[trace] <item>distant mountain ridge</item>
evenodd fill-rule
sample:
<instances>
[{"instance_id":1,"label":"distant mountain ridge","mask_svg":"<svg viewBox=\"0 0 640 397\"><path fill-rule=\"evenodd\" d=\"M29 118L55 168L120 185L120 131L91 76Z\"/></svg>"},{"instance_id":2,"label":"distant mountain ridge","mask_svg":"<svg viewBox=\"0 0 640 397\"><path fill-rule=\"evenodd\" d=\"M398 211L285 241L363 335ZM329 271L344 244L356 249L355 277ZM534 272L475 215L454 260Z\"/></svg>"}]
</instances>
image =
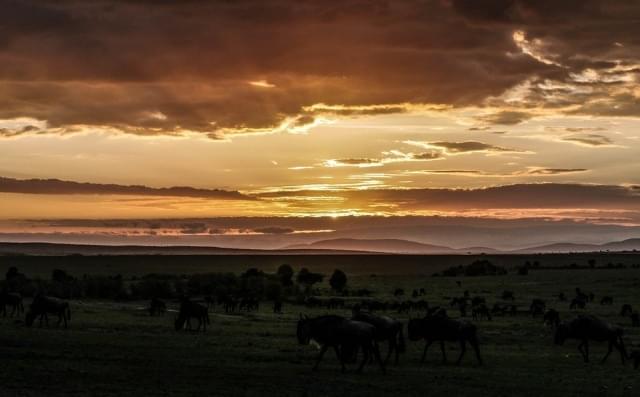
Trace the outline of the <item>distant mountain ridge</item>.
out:
<instances>
[{"instance_id":1,"label":"distant mountain ridge","mask_svg":"<svg viewBox=\"0 0 640 397\"><path fill-rule=\"evenodd\" d=\"M310 255L351 254L401 254L424 255L506 254L567 253L602 252L625 252L640 251L640 237L600 244L556 243L513 250L499 250L489 247L475 247L455 248L400 239L370 239L338 238L317 241L312 243L291 245L278 249L262 249L228 248L211 246L151 245L121 245L65 244L37 242L0 242L0 255L166 255L251 255L306 254Z\"/></svg>"},{"instance_id":2,"label":"distant mountain ridge","mask_svg":"<svg viewBox=\"0 0 640 397\"><path fill-rule=\"evenodd\" d=\"M322 240L307 244L299 244L287 246L284 249L321 249L361 251L391 253L404 254L450 254L473 253L494 253L499 252L493 248L483 247L474 247L457 249L446 246L435 245L400 239L367 239L340 238L336 239Z\"/></svg>"}]
</instances>

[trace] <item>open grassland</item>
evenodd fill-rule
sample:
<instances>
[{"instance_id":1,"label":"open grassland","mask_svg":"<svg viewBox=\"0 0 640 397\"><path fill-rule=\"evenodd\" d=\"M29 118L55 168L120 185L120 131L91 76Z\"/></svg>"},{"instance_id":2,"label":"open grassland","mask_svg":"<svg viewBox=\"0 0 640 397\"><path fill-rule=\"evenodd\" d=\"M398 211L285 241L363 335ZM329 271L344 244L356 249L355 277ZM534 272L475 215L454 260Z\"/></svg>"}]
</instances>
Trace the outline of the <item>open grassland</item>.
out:
<instances>
[{"instance_id":1,"label":"open grassland","mask_svg":"<svg viewBox=\"0 0 640 397\"><path fill-rule=\"evenodd\" d=\"M272 314L270 302L263 302L258 312L226 314L219 308L211 310L212 324L206 333L176 332L172 323L178 303L170 301L170 311L163 316L150 317L145 310L147 302L122 302L75 299L72 303L72 321L69 329L25 327L22 319L0 318L0 396L212 396L369 396L376 395L521 396L632 396L640 392L640 372L628 364L623 367L616 351L604 365L597 363L607 349L604 344L592 344L592 363L584 364L573 340L562 346L553 345L552 331L537 318L521 313L514 317L496 317L491 321L477 321L485 365L479 368L469 351L461 366L441 363L439 348L434 344L425 365L418 364L424 342L409 342L398 366L391 365L384 376L375 365L366 366L363 374L341 373L333 352L328 352L318 372L310 371L318 351L312 346L299 346L295 337L295 325L300 313L315 315L333 313L350 316L349 310L312 309L285 303L284 314ZM428 304L446 306L451 316L457 317L459 312L448 307L448 297L459 296L467 289L474 296L484 296L491 308L505 289L515 291L517 305L524 312L533 298L546 299L547 306L559 310L564 320L580 312L569 312L569 302L558 302L556 297L562 290L571 298L576 287L595 294L596 302L590 303L585 311L625 327L625 341L630 351L633 344L640 344L640 328L632 328L630 320L619 315L620 307L625 302L640 310L640 269L554 270L534 270L524 277L511 273L505 276L456 278L430 277L431 271L410 272L387 262L387 272L375 270L350 272L347 266L331 265L322 271L326 274L338 266L348 272L350 289L365 288L372 290L376 299L393 301L392 291L399 287L408 291L425 287ZM139 270L115 264L117 274L140 274ZM598 300L604 295L614 296L614 306L601 306ZM449 360L454 361L459 352L457 344L448 344ZM331 295L325 281L321 291L323 295ZM18 264L23 272L31 272L30 265ZM71 273L82 274L78 269L60 266ZM245 260L246 266L234 269L239 272L252 264ZM408 315L388 314L407 320ZM277 264L265 270L274 271Z\"/></svg>"}]
</instances>

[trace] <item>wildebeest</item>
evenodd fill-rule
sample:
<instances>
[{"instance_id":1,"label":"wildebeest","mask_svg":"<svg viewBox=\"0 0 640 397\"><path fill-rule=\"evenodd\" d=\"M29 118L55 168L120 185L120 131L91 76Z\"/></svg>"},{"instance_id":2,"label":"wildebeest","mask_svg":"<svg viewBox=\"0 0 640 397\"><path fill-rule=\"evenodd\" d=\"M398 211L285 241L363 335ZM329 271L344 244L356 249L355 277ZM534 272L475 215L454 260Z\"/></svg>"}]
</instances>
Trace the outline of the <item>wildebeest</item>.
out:
<instances>
[{"instance_id":1,"label":"wildebeest","mask_svg":"<svg viewBox=\"0 0 640 397\"><path fill-rule=\"evenodd\" d=\"M532 299L532 301L530 307L530 312L533 317L535 317L538 315L543 315L546 309L546 304L544 300L540 299Z\"/></svg>"},{"instance_id":2,"label":"wildebeest","mask_svg":"<svg viewBox=\"0 0 640 397\"><path fill-rule=\"evenodd\" d=\"M297 325L297 340L302 345L308 345L312 339L321 345L320 351L312 370L317 370L319 364L328 348L333 348L344 372L347 359L353 356L353 352L359 349L363 351L363 359L358 369L360 373L372 354L378 362L383 373L385 372L384 364L381 359L377 343L375 339L375 327L368 323L346 319L340 316L328 315L311 318L301 315Z\"/></svg>"},{"instance_id":3,"label":"wildebeest","mask_svg":"<svg viewBox=\"0 0 640 397\"><path fill-rule=\"evenodd\" d=\"M153 316L157 314L162 315L166 312L166 303L161 300L157 298L152 298L151 302L150 300L149 308L148 308L150 316Z\"/></svg>"},{"instance_id":4,"label":"wildebeest","mask_svg":"<svg viewBox=\"0 0 640 397\"><path fill-rule=\"evenodd\" d=\"M461 352L456 364L460 363L466 351L466 347L467 341L471 345L475 352L479 364L482 365L477 336L477 329L475 325L466 321L448 318L445 313L436 313L420 319L410 319L408 325L408 336L410 340L417 341L421 339L425 339L425 345L421 361L424 364L429 346L434 342L440 342L442 354L443 362L446 362L445 341L456 341L460 343Z\"/></svg>"},{"instance_id":5,"label":"wildebeest","mask_svg":"<svg viewBox=\"0 0 640 397\"><path fill-rule=\"evenodd\" d=\"M613 298L610 296L603 296L600 303L602 304L600 305L613 305Z\"/></svg>"},{"instance_id":6,"label":"wildebeest","mask_svg":"<svg viewBox=\"0 0 640 397\"><path fill-rule=\"evenodd\" d=\"M629 304L623 304L621 310L620 315L624 317L630 316L633 312L632 306Z\"/></svg>"},{"instance_id":7,"label":"wildebeest","mask_svg":"<svg viewBox=\"0 0 640 397\"><path fill-rule=\"evenodd\" d=\"M608 342L608 351L600 362L604 363L615 347L620 353L623 365L626 357L626 353L622 337L623 333L622 328L612 325L594 316L588 315L581 315L571 320L560 323L556 330L555 341L556 345L562 345L566 339L576 339L580 341L578 348L582 355L585 362L589 362L589 340L601 342Z\"/></svg>"},{"instance_id":8,"label":"wildebeest","mask_svg":"<svg viewBox=\"0 0 640 397\"><path fill-rule=\"evenodd\" d=\"M404 289L400 288L396 288L393 293L393 295L397 297L405 295L404 294Z\"/></svg>"},{"instance_id":9,"label":"wildebeest","mask_svg":"<svg viewBox=\"0 0 640 397\"><path fill-rule=\"evenodd\" d=\"M364 322L373 325L375 328L375 337L378 342L388 341L389 346L386 358L384 359L384 363L387 363L392 353L395 352L395 363L397 364L399 360L399 354L405 352L405 343L402 322L387 316L382 316L366 312L353 312L352 320Z\"/></svg>"},{"instance_id":10,"label":"wildebeest","mask_svg":"<svg viewBox=\"0 0 640 397\"><path fill-rule=\"evenodd\" d=\"M584 309L586 307L587 301L580 297L577 297L573 299L570 305L570 310L580 309Z\"/></svg>"},{"instance_id":11,"label":"wildebeest","mask_svg":"<svg viewBox=\"0 0 640 397\"><path fill-rule=\"evenodd\" d=\"M43 295L37 295L33 300L27 313L25 319L25 323L27 326L31 326L36 318L39 318L40 327L41 325L42 327L43 319L48 327L48 314L53 314L58 316L58 327L63 322L66 329L68 325L68 321L70 321L70 307L68 302L57 298L50 297Z\"/></svg>"},{"instance_id":12,"label":"wildebeest","mask_svg":"<svg viewBox=\"0 0 640 397\"><path fill-rule=\"evenodd\" d=\"M480 320L484 318L488 320L492 320L491 314L488 308L484 303L479 303L481 304L474 305L472 308L472 316L474 320Z\"/></svg>"},{"instance_id":13,"label":"wildebeest","mask_svg":"<svg viewBox=\"0 0 640 397\"><path fill-rule=\"evenodd\" d=\"M204 300L207 306L207 308L211 310L211 309L215 308L215 306L216 302L214 297L209 295L208 295L204 297Z\"/></svg>"},{"instance_id":14,"label":"wildebeest","mask_svg":"<svg viewBox=\"0 0 640 397\"><path fill-rule=\"evenodd\" d=\"M206 331L207 326L210 322L207 306L194 302L187 298L181 299L179 312L174 324L176 330L186 329L188 330L192 329L191 323L191 319L194 318L198 321L198 325L196 331L198 331L202 328L203 332Z\"/></svg>"},{"instance_id":15,"label":"wildebeest","mask_svg":"<svg viewBox=\"0 0 640 397\"><path fill-rule=\"evenodd\" d=\"M20 293L14 292L9 292L3 291L0 295L0 310L2 313L3 317L7 317L7 306L10 306L12 310L11 311L10 316L12 317L17 314L18 315L24 313L24 309L22 297Z\"/></svg>"},{"instance_id":16,"label":"wildebeest","mask_svg":"<svg viewBox=\"0 0 640 397\"><path fill-rule=\"evenodd\" d=\"M560 323L560 317L559 312L554 309L549 309L544 313L543 320L544 324L548 325L552 327L558 327Z\"/></svg>"}]
</instances>

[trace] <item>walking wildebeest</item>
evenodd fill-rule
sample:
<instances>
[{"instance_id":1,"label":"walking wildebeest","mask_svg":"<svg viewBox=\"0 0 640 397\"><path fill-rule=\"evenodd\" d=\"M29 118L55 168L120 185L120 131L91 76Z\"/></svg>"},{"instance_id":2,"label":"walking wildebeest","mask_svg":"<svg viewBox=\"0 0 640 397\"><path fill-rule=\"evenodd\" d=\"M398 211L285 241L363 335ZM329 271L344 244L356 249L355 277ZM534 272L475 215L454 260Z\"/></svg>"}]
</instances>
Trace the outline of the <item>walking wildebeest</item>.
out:
<instances>
[{"instance_id":1,"label":"walking wildebeest","mask_svg":"<svg viewBox=\"0 0 640 397\"><path fill-rule=\"evenodd\" d=\"M560 317L559 312L558 312L554 309L549 309L544 313L543 320L544 324L548 325L555 328L559 326L560 322Z\"/></svg>"},{"instance_id":2,"label":"walking wildebeest","mask_svg":"<svg viewBox=\"0 0 640 397\"><path fill-rule=\"evenodd\" d=\"M175 320L175 327L176 331L183 329L191 330L191 319L194 318L198 320L198 325L196 331L200 331L202 326L203 333L210 322L207 306L191 301L187 298L183 298L181 301L179 313Z\"/></svg>"},{"instance_id":3,"label":"walking wildebeest","mask_svg":"<svg viewBox=\"0 0 640 397\"><path fill-rule=\"evenodd\" d=\"M375 337L378 342L388 341L389 347L386 358L384 360L385 365L386 365L392 353L395 352L395 363L397 364L399 360L399 354L405 352L405 343L403 331L403 326L402 322L387 316L383 316L365 312L355 311L352 317L352 320L364 322L373 325L375 328Z\"/></svg>"},{"instance_id":4,"label":"walking wildebeest","mask_svg":"<svg viewBox=\"0 0 640 397\"><path fill-rule=\"evenodd\" d=\"M9 292L3 291L0 295L0 310L2 313L3 317L7 317L7 306L10 306L12 309L10 315L10 317L24 313L24 309L22 297L20 293L14 292Z\"/></svg>"},{"instance_id":5,"label":"walking wildebeest","mask_svg":"<svg viewBox=\"0 0 640 397\"><path fill-rule=\"evenodd\" d=\"M629 304L623 304L620 315L624 317L630 316L633 312L632 306Z\"/></svg>"},{"instance_id":6,"label":"walking wildebeest","mask_svg":"<svg viewBox=\"0 0 640 397\"><path fill-rule=\"evenodd\" d=\"M162 315L166 312L166 306L165 302L157 298L153 298L150 302L148 310L151 317L157 314Z\"/></svg>"},{"instance_id":7,"label":"walking wildebeest","mask_svg":"<svg viewBox=\"0 0 640 397\"><path fill-rule=\"evenodd\" d=\"M375 338L375 326L364 322L349 320L343 317L334 315L328 315L312 318L301 315L297 325L297 336L299 344L308 345L312 339L321 345L320 351L312 370L317 370L319 364L328 348L333 347L344 373L345 369L345 361L352 356L357 349L362 349L364 357L358 369L360 373L372 354L379 363L384 374L385 368Z\"/></svg>"},{"instance_id":8,"label":"walking wildebeest","mask_svg":"<svg viewBox=\"0 0 640 397\"><path fill-rule=\"evenodd\" d=\"M594 316L588 315L581 315L574 319L560 323L556 330L555 341L556 345L562 345L566 339L576 339L580 341L578 348L582 355L585 362L589 362L589 340L601 342L605 341L608 342L608 351L600 362L604 363L615 347L620 353L623 365L626 357L626 353L622 337L623 333L622 328L612 325Z\"/></svg>"},{"instance_id":9,"label":"walking wildebeest","mask_svg":"<svg viewBox=\"0 0 640 397\"><path fill-rule=\"evenodd\" d=\"M478 343L476 326L466 321L462 320L451 319L443 313L436 312L434 315L429 315L420 319L410 319L408 325L408 336L410 340L417 341L421 339L425 339L425 346L421 360L424 364L429 346L434 342L439 341L442 352L443 362L446 362L445 341L455 341L460 342L461 352L456 364L459 365L466 351L466 343L469 342L475 352L479 364L482 365L482 360L480 354Z\"/></svg>"},{"instance_id":10,"label":"walking wildebeest","mask_svg":"<svg viewBox=\"0 0 640 397\"><path fill-rule=\"evenodd\" d=\"M48 314L53 314L58 316L58 320L57 327L64 321L64 327L67 328L70 317L70 307L68 302L60 299L41 295L37 295L33 300L27 313L25 319L25 323L27 326L31 326L36 318L39 317L39 324L41 327L44 319L46 325L48 326Z\"/></svg>"}]
</instances>

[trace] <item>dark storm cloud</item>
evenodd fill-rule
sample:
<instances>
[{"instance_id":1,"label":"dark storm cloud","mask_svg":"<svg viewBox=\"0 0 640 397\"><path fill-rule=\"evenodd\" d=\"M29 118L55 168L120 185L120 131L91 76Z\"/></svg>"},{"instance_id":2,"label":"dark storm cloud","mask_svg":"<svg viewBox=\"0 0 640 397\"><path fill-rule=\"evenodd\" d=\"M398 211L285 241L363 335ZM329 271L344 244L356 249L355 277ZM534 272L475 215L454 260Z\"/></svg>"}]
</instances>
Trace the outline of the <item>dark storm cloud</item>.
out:
<instances>
[{"instance_id":1,"label":"dark storm cloud","mask_svg":"<svg viewBox=\"0 0 640 397\"><path fill-rule=\"evenodd\" d=\"M234 1L153 1L75 0L65 1L7 0L0 14L0 119L30 117L45 121L58 132L75 125L105 126L136 134L175 134L185 130L201 132L213 138L239 130L271 128L291 120L294 125L308 124L320 113L347 116L406 112L410 104L482 105L485 100L527 80L564 82L588 67L608 76L597 84L607 86L619 71L614 67L638 64L637 21L640 3L620 0L551 1L515 0L416 0ZM637 99L620 93L621 107L593 104L573 94L552 104L584 103L579 113L602 115L632 115L638 112ZM484 123L517 124L532 116L527 111L504 111L485 117ZM522 30L524 40L538 46L553 63L526 53L514 43L513 32ZM551 89L535 93L535 86L527 100L536 106ZM1 135L19 135L30 131L10 131ZM604 88L593 94L606 99Z\"/></svg>"},{"instance_id":2,"label":"dark storm cloud","mask_svg":"<svg viewBox=\"0 0 640 397\"><path fill-rule=\"evenodd\" d=\"M518 52L507 32L468 23L444 1L291 1L287 0L226 2L176 1L157 2L89 0L85 1L8 1L0 15L0 118L30 117L47 121L50 128L86 125L114 127L135 134L172 134L185 129L212 134L220 130L271 128L290 118L301 117L310 122L315 114L357 115L404 112L408 108L402 104L439 103L458 106L480 103L486 96L497 95L533 73L543 76L551 68L527 57L508 57L507 52ZM319 107L305 111L308 106L321 103L343 107Z\"/></svg>"},{"instance_id":3,"label":"dark storm cloud","mask_svg":"<svg viewBox=\"0 0 640 397\"><path fill-rule=\"evenodd\" d=\"M246 200L252 200L253 198L240 193L236 191L229 191L217 189L203 189L191 187L178 187L158 188L136 185L98 184L100 183L82 183L70 181L64 181L56 179L34 179L22 180L10 178L0 177L0 192L9 193L42 194L78 194L101 195L124 195L157 196L191 197L213 199Z\"/></svg>"}]
</instances>

